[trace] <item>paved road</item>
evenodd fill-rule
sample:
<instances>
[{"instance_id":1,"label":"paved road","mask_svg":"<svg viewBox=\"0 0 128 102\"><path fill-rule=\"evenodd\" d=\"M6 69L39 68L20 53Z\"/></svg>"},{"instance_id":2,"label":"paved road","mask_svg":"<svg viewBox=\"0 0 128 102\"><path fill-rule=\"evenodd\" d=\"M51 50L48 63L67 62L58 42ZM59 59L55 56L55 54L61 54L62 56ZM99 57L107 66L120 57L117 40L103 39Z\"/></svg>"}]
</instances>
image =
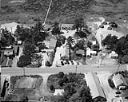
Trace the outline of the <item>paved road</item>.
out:
<instances>
[{"instance_id":1,"label":"paved road","mask_svg":"<svg viewBox=\"0 0 128 102\"><path fill-rule=\"evenodd\" d=\"M110 72L101 73L103 72L100 73L100 71L97 75L99 79L101 85L104 91L107 98L107 102L112 102L112 99L115 98L115 94L116 90L114 90L109 86L108 79L110 75L111 77L112 73Z\"/></svg>"},{"instance_id":2,"label":"paved road","mask_svg":"<svg viewBox=\"0 0 128 102\"><path fill-rule=\"evenodd\" d=\"M119 69L118 69L118 65L111 65L101 66L100 68L96 68L98 67L94 65L95 66L91 65L83 65L77 66L77 70L76 69L76 66L72 66L74 65L70 66L66 66L54 68L48 68L50 67L46 68L48 67L44 68L25 68L25 74L28 75L33 75L47 73L52 73L65 72L63 73L76 72L76 70L78 73L81 72L79 73L94 72L103 71L116 72L117 70L124 70L126 69L126 65L121 65ZM24 73L24 68L15 68L11 67L5 68L7 67L3 68L2 67L1 72L2 74L15 75L23 75Z\"/></svg>"}]
</instances>

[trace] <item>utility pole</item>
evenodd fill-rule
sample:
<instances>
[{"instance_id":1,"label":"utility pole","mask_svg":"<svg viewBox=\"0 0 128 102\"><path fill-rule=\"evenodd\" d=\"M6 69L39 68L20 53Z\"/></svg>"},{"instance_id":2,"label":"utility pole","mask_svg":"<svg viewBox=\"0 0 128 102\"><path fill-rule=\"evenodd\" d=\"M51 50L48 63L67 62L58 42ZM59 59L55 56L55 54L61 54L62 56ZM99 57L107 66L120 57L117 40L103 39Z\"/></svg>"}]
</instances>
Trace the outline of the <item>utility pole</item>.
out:
<instances>
[{"instance_id":1,"label":"utility pole","mask_svg":"<svg viewBox=\"0 0 128 102\"><path fill-rule=\"evenodd\" d=\"M43 25L45 25L49 12L51 7L52 1L53 0L51 0L46 14L45 19Z\"/></svg>"},{"instance_id":2,"label":"utility pole","mask_svg":"<svg viewBox=\"0 0 128 102\"><path fill-rule=\"evenodd\" d=\"M23 74L25 77L25 66L23 69Z\"/></svg>"},{"instance_id":3,"label":"utility pole","mask_svg":"<svg viewBox=\"0 0 128 102\"><path fill-rule=\"evenodd\" d=\"M78 68L76 64L76 71L75 71L77 74L77 68Z\"/></svg>"}]
</instances>

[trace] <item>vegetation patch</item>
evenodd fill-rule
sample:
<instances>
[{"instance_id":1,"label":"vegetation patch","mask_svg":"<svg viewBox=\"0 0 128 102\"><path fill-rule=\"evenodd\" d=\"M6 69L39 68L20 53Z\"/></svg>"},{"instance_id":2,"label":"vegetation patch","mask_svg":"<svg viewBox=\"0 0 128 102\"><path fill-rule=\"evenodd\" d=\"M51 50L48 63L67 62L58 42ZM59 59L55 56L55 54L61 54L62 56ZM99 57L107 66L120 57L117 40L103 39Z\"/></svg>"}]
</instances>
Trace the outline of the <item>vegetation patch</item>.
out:
<instances>
[{"instance_id":1,"label":"vegetation patch","mask_svg":"<svg viewBox=\"0 0 128 102\"><path fill-rule=\"evenodd\" d=\"M128 84L128 71L127 70L123 71L116 72L122 75L125 79L127 84Z\"/></svg>"},{"instance_id":2,"label":"vegetation patch","mask_svg":"<svg viewBox=\"0 0 128 102\"><path fill-rule=\"evenodd\" d=\"M128 35L122 37L118 39L117 36L112 36L110 33L102 42L102 44L107 46L108 50L115 51L118 55L118 62L122 64L127 64L128 62Z\"/></svg>"},{"instance_id":3,"label":"vegetation patch","mask_svg":"<svg viewBox=\"0 0 128 102\"><path fill-rule=\"evenodd\" d=\"M11 94L9 94L5 97L5 101L10 101L14 102L12 101L28 102L28 100L35 100L35 101L40 99L41 98L40 89L41 83L43 82L43 78L39 75L29 75L27 76L12 76L10 80L11 81L10 84L11 84L10 87L11 92L12 90Z\"/></svg>"},{"instance_id":4,"label":"vegetation patch","mask_svg":"<svg viewBox=\"0 0 128 102\"><path fill-rule=\"evenodd\" d=\"M49 76L48 80L47 85L51 92L52 92L54 91L50 89L64 89L64 91L63 96L59 96L51 97L52 98L52 102L68 102L66 101L74 102L78 102L78 99L81 102L91 102L92 100L91 93L90 95L90 90L87 86L86 81L84 79L85 75L81 73L73 73L65 74L62 72L57 73L59 74L54 74L50 76Z\"/></svg>"},{"instance_id":5,"label":"vegetation patch","mask_svg":"<svg viewBox=\"0 0 128 102\"><path fill-rule=\"evenodd\" d=\"M12 76L10 80L11 82L10 83L11 83L11 87L10 87L11 89L15 89L15 88L23 88L23 86L21 86L21 84L27 87L29 87L29 88L39 88L40 85L41 85L42 82L43 82L43 80L41 76L38 75L26 75L26 76ZM25 81L26 83L30 82L32 85L30 85L31 87L29 87L28 85L27 86L25 85ZM31 82L30 82L30 79L31 79ZM29 79L29 80L28 80ZM20 86L21 86L21 87ZM24 88L25 88L25 87Z\"/></svg>"}]
</instances>

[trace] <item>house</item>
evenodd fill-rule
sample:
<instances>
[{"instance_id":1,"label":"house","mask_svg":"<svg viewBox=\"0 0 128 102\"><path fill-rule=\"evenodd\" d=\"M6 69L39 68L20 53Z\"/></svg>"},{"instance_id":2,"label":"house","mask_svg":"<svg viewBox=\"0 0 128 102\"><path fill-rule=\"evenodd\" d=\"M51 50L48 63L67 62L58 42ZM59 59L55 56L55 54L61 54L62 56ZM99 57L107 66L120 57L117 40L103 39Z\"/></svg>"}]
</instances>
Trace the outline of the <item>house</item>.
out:
<instances>
[{"instance_id":1,"label":"house","mask_svg":"<svg viewBox=\"0 0 128 102\"><path fill-rule=\"evenodd\" d=\"M124 78L121 74L114 74L114 76L112 78L114 84L117 89L121 88L119 87L122 86L128 86L125 79Z\"/></svg>"},{"instance_id":2,"label":"house","mask_svg":"<svg viewBox=\"0 0 128 102\"><path fill-rule=\"evenodd\" d=\"M122 32L115 30L112 29L112 30L107 29L111 26L108 24L103 26L105 27L103 28L99 28L96 32L95 36L99 44L100 49L104 48L103 47L102 44L102 40L106 38L106 35L107 37L110 33L113 37L114 35L117 36L119 38L123 37L124 36L126 35Z\"/></svg>"},{"instance_id":3,"label":"house","mask_svg":"<svg viewBox=\"0 0 128 102\"><path fill-rule=\"evenodd\" d=\"M109 56L111 58L117 58L118 56L118 54L114 51L112 51Z\"/></svg>"},{"instance_id":4,"label":"house","mask_svg":"<svg viewBox=\"0 0 128 102\"><path fill-rule=\"evenodd\" d=\"M4 54L6 56L10 56L14 54L14 51L12 46L7 46L9 47L5 47Z\"/></svg>"},{"instance_id":5,"label":"house","mask_svg":"<svg viewBox=\"0 0 128 102\"><path fill-rule=\"evenodd\" d=\"M86 54L87 56L96 55L97 53L98 52L91 50L88 46L87 48Z\"/></svg>"},{"instance_id":6,"label":"house","mask_svg":"<svg viewBox=\"0 0 128 102\"><path fill-rule=\"evenodd\" d=\"M60 26L61 30L72 30L74 25L75 24L61 24Z\"/></svg>"},{"instance_id":7,"label":"house","mask_svg":"<svg viewBox=\"0 0 128 102\"><path fill-rule=\"evenodd\" d=\"M5 57L6 56L10 56L14 54L14 53L13 49L6 49L4 52Z\"/></svg>"},{"instance_id":8,"label":"house","mask_svg":"<svg viewBox=\"0 0 128 102\"><path fill-rule=\"evenodd\" d=\"M93 100L104 100L102 101L100 102L106 102L106 96L103 89L102 88L100 84L100 82L98 78L95 73L91 72L90 72L86 74L85 77L87 84L90 89L90 90Z\"/></svg>"},{"instance_id":9,"label":"house","mask_svg":"<svg viewBox=\"0 0 128 102\"><path fill-rule=\"evenodd\" d=\"M15 22L11 22L13 23L8 23L2 24L0 28L2 29L6 29L10 32L14 34L17 28L17 25L21 25Z\"/></svg>"},{"instance_id":10,"label":"house","mask_svg":"<svg viewBox=\"0 0 128 102\"><path fill-rule=\"evenodd\" d=\"M54 96L59 96L57 95L62 96L64 92L64 89L55 89Z\"/></svg>"}]
</instances>

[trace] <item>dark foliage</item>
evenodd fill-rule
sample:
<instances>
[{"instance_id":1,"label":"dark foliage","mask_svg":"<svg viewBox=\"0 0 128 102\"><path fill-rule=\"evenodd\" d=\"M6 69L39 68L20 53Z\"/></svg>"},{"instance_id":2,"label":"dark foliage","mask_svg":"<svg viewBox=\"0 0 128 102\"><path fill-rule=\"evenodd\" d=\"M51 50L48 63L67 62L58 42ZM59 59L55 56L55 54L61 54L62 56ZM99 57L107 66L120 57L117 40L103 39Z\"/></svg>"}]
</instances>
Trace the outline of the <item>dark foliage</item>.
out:
<instances>
[{"instance_id":1,"label":"dark foliage","mask_svg":"<svg viewBox=\"0 0 128 102\"><path fill-rule=\"evenodd\" d=\"M64 77L64 73L63 72L59 72L58 74L58 78L63 78Z\"/></svg>"},{"instance_id":2,"label":"dark foliage","mask_svg":"<svg viewBox=\"0 0 128 102\"><path fill-rule=\"evenodd\" d=\"M26 55L32 55L35 51L36 46L33 44L29 43L24 45L23 53Z\"/></svg>"},{"instance_id":3,"label":"dark foliage","mask_svg":"<svg viewBox=\"0 0 128 102\"><path fill-rule=\"evenodd\" d=\"M15 42L15 40L11 33L6 29L2 29L1 37L0 42L0 47L3 47L11 45Z\"/></svg>"},{"instance_id":4,"label":"dark foliage","mask_svg":"<svg viewBox=\"0 0 128 102\"><path fill-rule=\"evenodd\" d=\"M55 22L53 26L52 33L54 35L59 35L60 34L60 30L59 23L57 22Z\"/></svg>"},{"instance_id":5,"label":"dark foliage","mask_svg":"<svg viewBox=\"0 0 128 102\"><path fill-rule=\"evenodd\" d=\"M115 50L116 44L118 41L117 36L111 36L111 34L109 34L102 42L103 45L107 45L108 49Z\"/></svg>"},{"instance_id":6,"label":"dark foliage","mask_svg":"<svg viewBox=\"0 0 128 102\"><path fill-rule=\"evenodd\" d=\"M52 85L51 84L50 89L53 93L55 90L54 86Z\"/></svg>"},{"instance_id":7,"label":"dark foliage","mask_svg":"<svg viewBox=\"0 0 128 102\"><path fill-rule=\"evenodd\" d=\"M31 56L29 55L22 55L19 59L19 60L17 64L18 67L24 67L31 64Z\"/></svg>"},{"instance_id":8,"label":"dark foliage","mask_svg":"<svg viewBox=\"0 0 128 102\"><path fill-rule=\"evenodd\" d=\"M109 77L108 82L111 88L115 88L115 86L111 78L110 79Z\"/></svg>"}]
</instances>

